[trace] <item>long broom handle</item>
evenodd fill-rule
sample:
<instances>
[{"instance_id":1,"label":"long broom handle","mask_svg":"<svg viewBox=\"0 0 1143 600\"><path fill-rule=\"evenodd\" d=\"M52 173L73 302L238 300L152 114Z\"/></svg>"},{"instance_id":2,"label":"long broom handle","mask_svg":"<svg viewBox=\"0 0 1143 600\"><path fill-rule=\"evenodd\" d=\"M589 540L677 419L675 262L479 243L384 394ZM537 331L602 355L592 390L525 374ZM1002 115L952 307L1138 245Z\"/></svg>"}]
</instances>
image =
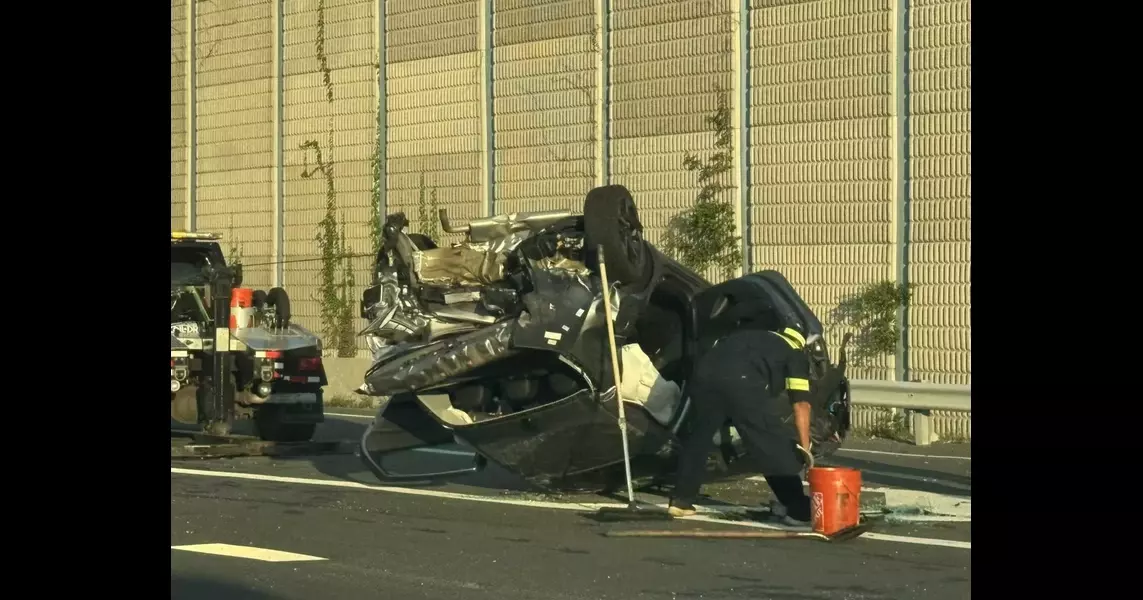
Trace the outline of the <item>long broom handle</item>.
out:
<instances>
[{"instance_id":1,"label":"long broom handle","mask_svg":"<svg viewBox=\"0 0 1143 600\"><path fill-rule=\"evenodd\" d=\"M629 504L633 505L635 501L631 470L631 464L628 445L627 426L624 404L621 393L619 359L616 345L612 310L610 300L610 288L607 276L604 250L602 245L598 245L597 251L601 280L609 344L618 411L618 421L621 432L628 499Z\"/></svg>"},{"instance_id":2,"label":"long broom handle","mask_svg":"<svg viewBox=\"0 0 1143 600\"><path fill-rule=\"evenodd\" d=\"M828 536L819 533L782 531L722 531L700 530L629 530L627 531L611 531L604 533L608 537L657 537L680 538L708 538L731 539L804 539L829 540Z\"/></svg>"}]
</instances>

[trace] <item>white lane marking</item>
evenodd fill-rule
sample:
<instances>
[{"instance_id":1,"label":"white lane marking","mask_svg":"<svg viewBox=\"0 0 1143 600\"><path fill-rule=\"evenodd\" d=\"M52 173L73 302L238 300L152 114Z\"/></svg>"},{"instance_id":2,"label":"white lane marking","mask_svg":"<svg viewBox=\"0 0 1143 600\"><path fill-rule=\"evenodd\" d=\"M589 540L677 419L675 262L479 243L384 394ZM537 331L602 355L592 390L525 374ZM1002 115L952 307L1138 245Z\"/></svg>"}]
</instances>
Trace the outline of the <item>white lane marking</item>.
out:
<instances>
[{"instance_id":1,"label":"white lane marking","mask_svg":"<svg viewBox=\"0 0 1143 600\"><path fill-rule=\"evenodd\" d=\"M911 537L888 534L882 534L874 532L868 532L859 537L862 539L868 539L892 542L934 546L971 550L971 543L961 541Z\"/></svg>"},{"instance_id":2,"label":"white lane marking","mask_svg":"<svg viewBox=\"0 0 1143 600\"><path fill-rule=\"evenodd\" d=\"M237 479L342 488L459 500L537 508L577 511L591 511L606 507L626 507L626 503L566 503L481 496L436 490L372 485L349 481L327 480L233 472L222 472L171 467L171 474L177 474L220 478ZM971 549L971 543L938 539L867 533L861 537L867 539L966 549ZM763 523L719 519L702 515L696 515L682 519L763 529L788 530L802 530ZM725 513L727 509L702 506L696 506L702 513ZM666 505L654 505L665 509Z\"/></svg>"},{"instance_id":3,"label":"white lane marking","mask_svg":"<svg viewBox=\"0 0 1143 600\"><path fill-rule=\"evenodd\" d=\"M915 454L872 450L858 449L840 448L836 450L839 453L859 453L887 455L916 458L953 460L964 460L971 461L971 457L943 455L937 455Z\"/></svg>"},{"instance_id":4,"label":"white lane marking","mask_svg":"<svg viewBox=\"0 0 1143 600\"><path fill-rule=\"evenodd\" d=\"M250 546L242 546L220 543L208 543L191 545L171 546L171 549L212 555L242 558L267 562L286 562L323 561L328 559L319 557Z\"/></svg>"}]
</instances>

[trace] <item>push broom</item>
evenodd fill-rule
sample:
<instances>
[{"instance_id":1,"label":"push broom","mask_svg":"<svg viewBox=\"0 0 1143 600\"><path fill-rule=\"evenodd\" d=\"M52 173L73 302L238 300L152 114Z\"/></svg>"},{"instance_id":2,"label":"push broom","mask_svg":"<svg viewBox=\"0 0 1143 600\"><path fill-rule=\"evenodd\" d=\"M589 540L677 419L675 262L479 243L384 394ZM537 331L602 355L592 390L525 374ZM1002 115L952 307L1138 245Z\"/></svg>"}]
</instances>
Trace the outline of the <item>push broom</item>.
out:
<instances>
[{"instance_id":1,"label":"push broom","mask_svg":"<svg viewBox=\"0 0 1143 600\"><path fill-rule=\"evenodd\" d=\"M632 475L625 409L621 392L619 356L615 340L614 321L610 300L610 287L608 281L604 250L601 244L597 249L606 324L608 333L607 340L609 345L618 414L618 424L621 435L628 503L627 507L602 507L595 513L599 520L612 521L659 520L671 520L671 516L667 511L656 506L640 506L635 497Z\"/></svg>"}]
</instances>

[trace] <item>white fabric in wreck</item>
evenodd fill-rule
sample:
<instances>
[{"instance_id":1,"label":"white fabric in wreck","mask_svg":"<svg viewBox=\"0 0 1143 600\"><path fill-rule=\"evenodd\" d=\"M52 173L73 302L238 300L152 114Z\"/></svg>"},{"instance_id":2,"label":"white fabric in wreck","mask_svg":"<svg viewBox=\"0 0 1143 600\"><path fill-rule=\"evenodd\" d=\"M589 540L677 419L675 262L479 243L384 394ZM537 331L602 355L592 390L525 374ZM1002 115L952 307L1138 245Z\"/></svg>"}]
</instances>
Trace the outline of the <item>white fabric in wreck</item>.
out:
<instances>
[{"instance_id":1,"label":"white fabric in wreck","mask_svg":"<svg viewBox=\"0 0 1143 600\"><path fill-rule=\"evenodd\" d=\"M678 407L682 393L677 384L662 377L650 359L638 344L628 344L621 348L621 358L623 365L623 377L620 390L624 401L641 405L660 423L667 426Z\"/></svg>"}]
</instances>

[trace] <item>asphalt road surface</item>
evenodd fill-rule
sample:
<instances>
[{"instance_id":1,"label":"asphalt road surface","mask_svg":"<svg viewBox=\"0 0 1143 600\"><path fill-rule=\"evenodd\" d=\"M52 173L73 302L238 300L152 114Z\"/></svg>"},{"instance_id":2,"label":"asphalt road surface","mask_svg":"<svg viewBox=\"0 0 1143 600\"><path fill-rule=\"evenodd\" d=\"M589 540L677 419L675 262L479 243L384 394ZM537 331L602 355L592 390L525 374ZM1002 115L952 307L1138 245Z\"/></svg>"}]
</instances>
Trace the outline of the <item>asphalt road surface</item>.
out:
<instances>
[{"instance_id":1,"label":"asphalt road surface","mask_svg":"<svg viewBox=\"0 0 1143 600\"><path fill-rule=\"evenodd\" d=\"M172 597L201 600L322 598L355 599L583 599L638 598L851 599L970 598L970 522L878 523L874 532L854 541L836 544L799 540L615 539L601 536L607 529L622 528L757 530L775 525L733 521L723 515L670 522L601 524L587 517L595 503L612 501L591 495L540 496L507 473L490 471L441 486L382 487L352 454L284 459L248 458L172 462ZM913 489L931 487L966 496L970 495L970 447L941 445L923 449L873 442L852 444L836 461L859 461L868 486L895 484ZM319 439L355 439L368 422L368 416L333 416L320 428ZM436 452L408 453L410 469L425 461L469 461L460 447ZM732 490L715 487L703 491L721 500Z\"/></svg>"}]
</instances>

